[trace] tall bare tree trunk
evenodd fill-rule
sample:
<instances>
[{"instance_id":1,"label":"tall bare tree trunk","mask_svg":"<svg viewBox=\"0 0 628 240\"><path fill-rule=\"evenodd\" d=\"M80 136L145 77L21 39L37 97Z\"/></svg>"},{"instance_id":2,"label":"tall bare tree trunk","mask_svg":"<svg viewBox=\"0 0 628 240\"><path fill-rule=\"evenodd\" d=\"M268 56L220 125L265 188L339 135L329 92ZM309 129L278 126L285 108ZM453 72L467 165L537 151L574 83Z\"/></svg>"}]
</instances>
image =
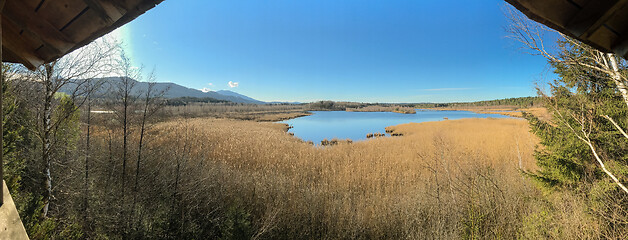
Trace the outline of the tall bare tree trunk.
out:
<instances>
[{"instance_id":1,"label":"tall bare tree trunk","mask_svg":"<svg viewBox=\"0 0 628 240\"><path fill-rule=\"evenodd\" d=\"M138 154L136 163L135 180L134 187L133 189L134 193L132 205L131 209L135 212L136 205L138 192L139 178L141 164L142 154L143 143L145 132L146 121L148 116L148 111L151 100L151 94L153 85L151 83L148 87L145 98L144 106L141 123L140 130L140 137L138 145Z\"/></svg>"},{"instance_id":2,"label":"tall bare tree trunk","mask_svg":"<svg viewBox=\"0 0 628 240\"><path fill-rule=\"evenodd\" d=\"M145 131L145 112L142 120L140 132L140 136L138 150L138 155L136 165L135 177L134 190L133 188L134 192L133 206L135 206L137 198L138 187L139 183L139 178L141 163L142 150Z\"/></svg>"},{"instance_id":3,"label":"tall bare tree trunk","mask_svg":"<svg viewBox=\"0 0 628 240\"><path fill-rule=\"evenodd\" d=\"M604 172L626 193L628 193L628 188L621 183L617 177L608 170L603 162L599 156L595 148L589 139L585 140L583 140L589 147L593 154L595 158Z\"/></svg>"},{"instance_id":4,"label":"tall bare tree trunk","mask_svg":"<svg viewBox=\"0 0 628 240\"><path fill-rule=\"evenodd\" d=\"M44 204L42 216L47 217L51 200L53 195L52 190L51 161L51 141L50 137L51 129L51 119L52 103L54 95L54 92L52 88L52 80L53 66L47 63L45 66L46 75L45 88L45 92L42 127L43 131L42 140L42 161L44 164L45 186L46 190L44 197Z\"/></svg>"},{"instance_id":5,"label":"tall bare tree trunk","mask_svg":"<svg viewBox=\"0 0 628 240\"><path fill-rule=\"evenodd\" d=\"M607 53L612 70L613 73L611 77L616 85L617 90L618 89L622 96L627 106L628 106L628 90L626 86L622 80L621 73L619 70L619 68L615 54L611 53Z\"/></svg>"},{"instance_id":6,"label":"tall bare tree trunk","mask_svg":"<svg viewBox=\"0 0 628 240\"><path fill-rule=\"evenodd\" d=\"M122 162L121 189L121 200L124 201L125 194L126 180L127 151L128 147L127 145L128 139L128 121L129 93L130 89L128 89L128 81L129 81L128 77L124 77L125 86L123 100L123 114L122 118L123 122L123 150Z\"/></svg>"},{"instance_id":7,"label":"tall bare tree trunk","mask_svg":"<svg viewBox=\"0 0 628 240\"><path fill-rule=\"evenodd\" d=\"M171 214L173 220L183 216L182 214L178 214L177 212L179 204L180 195L181 195L180 191L181 171L181 167L185 168L186 160L188 154L187 153L189 150L188 142L189 132L189 127L187 121L185 124L185 134L183 140L183 148L181 152L176 155L176 164L175 175L174 190L172 195L172 199ZM175 236L179 234L182 228L183 222L179 220L176 220L182 223L177 227L175 222L170 222L172 230L176 231Z\"/></svg>"},{"instance_id":8,"label":"tall bare tree trunk","mask_svg":"<svg viewBox=\"0 0 628 240\"><path fill-rule=\"evenodd\" d=\"M121 181L121 191L122 199L124 199L125 195L126 176L126 172L127 152L127 140L128 136L127 131L128 133L127 124L126 106L125 109L123 124L123 155L122 160L123 160L122 164Z\"/></svg>"},{"instance_id":9,"label":"tall bare tree trunk","mask_svg":"<svg viewBox=\"0 0 628 240\"><path fill-rule=\"evenodd\" d=\"M122 129L123 131L123 153L122 160L121 183L121 194L120 203L122 207L121 210L121 222L120 226L123 227L123 239L127 239L127 231L129 222L127 213L125 210L125 202L126 180L127 151L128 149L128 114L129 100L128 78L124 76L125 92L124 90L123 103Z\"/></svg>"},{"instance_id":10,"label":"tall bare tree trunk","mask_svg":"<svg viewBox=\"0 0 628 240\"><path fill-rule=\"evenodd\" d=\"M111 190L111 185L110 185L113 174L115 170L115 168L113 156L113 140L112 131L114 130L109 130L108 133L107 145L108 147L108 155L109 165L110 169L107 176L106 186L105 189L107 190Z\"/></svg>"},{"instance_id":11,"label":"tall bare tree trunk","mask_svg":"<svg viewBox=\"0 0 628 240\"><path fill-rule=\"evenodd\" d=\"M86 119L87 125L86 141L85 156L84 189L84 198L83 220L85 225L89 227L88 220L89 198L89 166L90 150L91 116L91 106L92 102L91 95L91 91L87 96L87 121Z\"/></svg>"}]
</instances>

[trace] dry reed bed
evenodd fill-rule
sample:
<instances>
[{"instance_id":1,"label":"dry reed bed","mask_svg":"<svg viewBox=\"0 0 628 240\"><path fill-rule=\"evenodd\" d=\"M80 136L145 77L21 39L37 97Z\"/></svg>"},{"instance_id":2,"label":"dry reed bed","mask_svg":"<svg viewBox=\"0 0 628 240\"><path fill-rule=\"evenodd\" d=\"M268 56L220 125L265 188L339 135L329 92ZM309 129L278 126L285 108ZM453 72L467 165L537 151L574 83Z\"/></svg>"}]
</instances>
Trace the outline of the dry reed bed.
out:
<instances>
[{"instance_id":1,"label":"dry reed bed","mask_svg":"<svg viewBox=\"0 0 628 240\"><path fill-rule=\"evenodd\" d=\"M451 238L467 237L510 238L520 235L520 224L527 210L525 199L535 191L518 171L519 166L527 170L535 169L532 153L537 140L529 133L526 121L514 119L476 119L406 124L392 127L394 131L404 133L403 137L373 139L349 144L345 143L330 147L316 147L288 135L281 124L218 119L185 119L158 124L152 132L159 137L154 140L164 153L176 153L169 158L185 159L184 165L203 175L194 177L208 182L212 186L200 188L197 183L187 191L203 191L217 197L219 202L233 203L247 210L258 234L273 238L299 235L305 238Z\"/></svg>"},{"instance_id":2,"label":"dry reed bed","mask_svg":"<svg viewBox=\"0 0 628 240\"><path fill-rule=\"evenodd\" d=\"M216 103L215 103L194 103L183 106L166 106L164 110L167 116L182 117L203 117L222 118L242 120L267 121L280 121L303 116L311 115L311 113L307 112L304 105L297 105L251 104Z\"/></svg>"}]
</instances>

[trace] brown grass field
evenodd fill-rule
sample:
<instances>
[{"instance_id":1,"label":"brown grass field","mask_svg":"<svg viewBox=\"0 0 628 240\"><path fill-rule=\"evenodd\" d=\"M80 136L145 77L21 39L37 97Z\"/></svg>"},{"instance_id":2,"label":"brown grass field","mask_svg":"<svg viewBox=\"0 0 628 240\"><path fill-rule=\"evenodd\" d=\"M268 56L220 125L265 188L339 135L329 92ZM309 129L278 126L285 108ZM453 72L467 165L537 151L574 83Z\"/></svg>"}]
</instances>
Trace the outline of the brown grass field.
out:
<instances>
[{"instance_id":1,"label":"brown grass field","mask_svg":"<svg viewBox=\"0 0 628 240\"><path fill-rule=\"evenodd\" d=\"M201 117L222 118L240 120L250 120L264 122L268 122L281 121L294 118L311 115L311 113L306 110L304 105L279 105L239 104L213 103L198 103L184 106L166 106L164 110L165 116L172 117L181 117L185 118L192 117Z\"/></svg>"},{"instance_id":2,"label":"brown grass field","mask_svg":"<svg viewBox=\"0 0 628 240\"><path fill-rule=\"evenodd\" d=\"M290 236L319 239L356 238L406 238L410 239L459 238L514 238L521 235L522 223L532 210L530 196L538 196L538 191L519 171L536 169L532 153L537 140L529 131L527 121L515 119L475 119L405 124L391 127L395 132L404 133L403 137L386 137L326 147L310 145L286 133L283 124L208 118L177 120L158 124L151 133L159 137L154 142L164 152L180 152L187 149L185 166L189 169L188 180L201 178L212 184L202 187L198 184L184 185L182 191L202 192L216 198L219 203L236 203L250 214L251 221L261 235L271 238Z\"/></svg>"}]
</instances>

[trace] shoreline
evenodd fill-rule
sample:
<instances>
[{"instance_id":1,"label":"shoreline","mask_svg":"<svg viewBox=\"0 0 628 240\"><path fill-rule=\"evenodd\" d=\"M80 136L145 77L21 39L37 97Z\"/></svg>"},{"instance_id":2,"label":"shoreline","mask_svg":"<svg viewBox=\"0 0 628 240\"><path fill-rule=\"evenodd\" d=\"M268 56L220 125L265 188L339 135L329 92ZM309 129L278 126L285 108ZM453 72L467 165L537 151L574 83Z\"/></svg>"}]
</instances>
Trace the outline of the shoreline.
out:
<instances>
[{"instance_id":1,"label":"shoreline","mask_svg":"<svg viewBox=\"0 0 628 240\"><path fill-rule=\"evenodd\" d=\"M294 127L292 125L280 121L275 121L282 130L288 134L304 142L313 142L314 145L335 145L334 142L343 142L356 143L370 140L371 139L393 137L400 137L405 135L405 133L396 130L398 126L408 124L419 124L449 121L456 122L467 119L502 119L499 117L493 116L495 117L473 117L451 120L445 118L436 120L421 122L409 122L391 125L386 126L380 131L366 132L365 135L356 139L352 138L326 138L320 141L320 143L298 137L294 133L289 131ZM425 111L463 111L472 112L478 114L498 114L498 112L487 112L471 111L467 109L423 109L417 108L416 112ZM494 111L501 111L499 115L510 117L510 119L525 121L525 120L521 115L517 116L513 116L508 114L513 112L506 112L503 110L493 110ZM302 116L296 116L288 119L295 119ZM308 116L315 113L310 112L310 114L303 116ZM343 111L346 112L356 112L354 111ZM377 111L380 112L389 112L387 111ZM325 144L325 142L330 143L332 144ZM520 114L522 112L515 112ZM343 112L342 110L337 112Z\"/></svg>"},{"instance_id":2,"label":"shoreline","mask_svg":"<svg viewBox=\"0 0 628 240\"><path fill-rule=\"evenodd\" d=\"M506 116L519 118L523 118L523 112L526 112L535 116L540 119L545 120L550 119L550 115L548 111L543 107L539 107L521 108L514 106L495 106L491 107L452 107L430 108L425 108L425 110L444 111L468 111L480 114L497 114Z\"/></svg>"}]
</instances>

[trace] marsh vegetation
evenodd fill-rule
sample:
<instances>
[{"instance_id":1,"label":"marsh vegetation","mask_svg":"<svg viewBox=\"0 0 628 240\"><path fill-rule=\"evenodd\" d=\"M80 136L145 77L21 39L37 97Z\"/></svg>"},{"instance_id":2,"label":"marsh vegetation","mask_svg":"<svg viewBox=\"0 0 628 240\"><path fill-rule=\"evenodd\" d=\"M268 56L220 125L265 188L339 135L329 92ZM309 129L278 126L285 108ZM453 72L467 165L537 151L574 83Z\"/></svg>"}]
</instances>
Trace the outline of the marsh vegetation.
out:
<instances>
[{"instance_id":1,"label":"marsh vegetation","mask_svg":"<svg viewBox=\"0 0 628 240\"><path fill-rule=\"evenodd\" d=\"M244 236L276 239L297 236L310 239L365 238L437 238L518 236L522 231L520 223L534 210L533 205L541 197L532 183L521 175L519 170L536 170L532 154L536 139L528 131L526 121L511 119L472 119L431 123L411 124L396 126L393 131L405 134L398 138L380 138L365 142L341 143L327 147L315 147L287 134L280 124L208 118L174 120L157 124L151 130L151 147L147 151L144 163L153 180L143 182L140 192L141 211L149 211L158 219L176 219L178 233L184 236ZM95 136L104 151L98 155L107 156L107 131L100 131ZM109 164L105 158L99 161L105 167ZM151 233L149 228L144 234Z\"/></svg>"},{"instance_id":2,"label":"marsh vegetation","mask_svg":"<svg viewBox=\"0 0 628 240\"><path fill-rule=\"evenodd\" d=\"M571 60L596 51L567 38L560 41L561 55L550 62L559 78L550 85L551 94L539 97L452 104L385 104L321 101L305 104L237 104L206 99L199 100L181 99L172 105L148 84L140 90L131 79L151 81L154 76L133 67L123 53L118 60L101 65L121 76L105 97L91 95L99 85L82 78L67 78L62 72L80 68L82 60L105 61L108 57L73 58L77 63L63 61L46 64L34 72L22 72L14 65L5 65L4 108L6 131L3 136L5 179L31 239L453 239L626 239L628 235L628 196L621 187L628 177L625 131L628 97L619 83L626 82L628 63L622 60L614 71L607 64L601 73L572 64ZM381 132L364 141L331 139L320 145L302 140L287 132L290 126L274 122L306 115L313 111L389 111L408 112L416 107L431 107L517 115L526 119L467 119L390 125L384 130L397 137L383 137ZM71 82L83 86L68 94L59 93L60 87ZM585 59L618 59L598 54ZM87 70L81 76L88 79L98 74Z\"/></svg>"},{"instance_id":3,"label":"marsh vegetation","mask_svg":"<svg viewBox=\"0 0 628 240\"><path fill-rule=\"evenodd\" d=\"M407 114L415 114L416 112L414 107L401 106L397 105L393 105L387 106L388 105L384 106L370 106L355 108L346 108L346 111L353 112L391 112Z\"/></svg>"},{"instance_id":4,"label":"marsh vegetation","mask_svg":"<svg viewBox=\"0 0 628 240\"><path fill-rule=\"evenodd\" d=\"M285 105L265 106L217 103L168 107L146 88L141 96L94 100L73 109L70 101L62 97L52 99L58 106L53 112L75 110L57 129L51 167L52 191L47 217L42 217L42 194L48 191L41 176L42 166L39 162L41 150L28 128L32 126L29 120L28 95L7 95L11 104L8 122L18 130L7 133L11 161L7 162L7 179L30 237L34 239L131 238L176 239L187 238L254 239L290 239L298 236L305 239L404 238L410 239L553 238L592 238L611 233L621 237L622 232L610 227L605 220L590 213L590 204L581 194L568 191L550 193L530 176L544 169L538 166L534 154L539 140L529 130L529 123L521 119L468 119L405 124L388 127L385 131L401 135L393 138L375 138L365 141L329 140L330 144L317 146L290 135L285 124L264 121L259 117L288 112L301 113L302 106ZM122 84L117 88L122 97L129 87ZM101 113L88 114L91 109L110 109ZM18 87L7 85L11 91L19 91ZM597 203L617 202L603 199Z\"/></svg>"}]
</instances>

